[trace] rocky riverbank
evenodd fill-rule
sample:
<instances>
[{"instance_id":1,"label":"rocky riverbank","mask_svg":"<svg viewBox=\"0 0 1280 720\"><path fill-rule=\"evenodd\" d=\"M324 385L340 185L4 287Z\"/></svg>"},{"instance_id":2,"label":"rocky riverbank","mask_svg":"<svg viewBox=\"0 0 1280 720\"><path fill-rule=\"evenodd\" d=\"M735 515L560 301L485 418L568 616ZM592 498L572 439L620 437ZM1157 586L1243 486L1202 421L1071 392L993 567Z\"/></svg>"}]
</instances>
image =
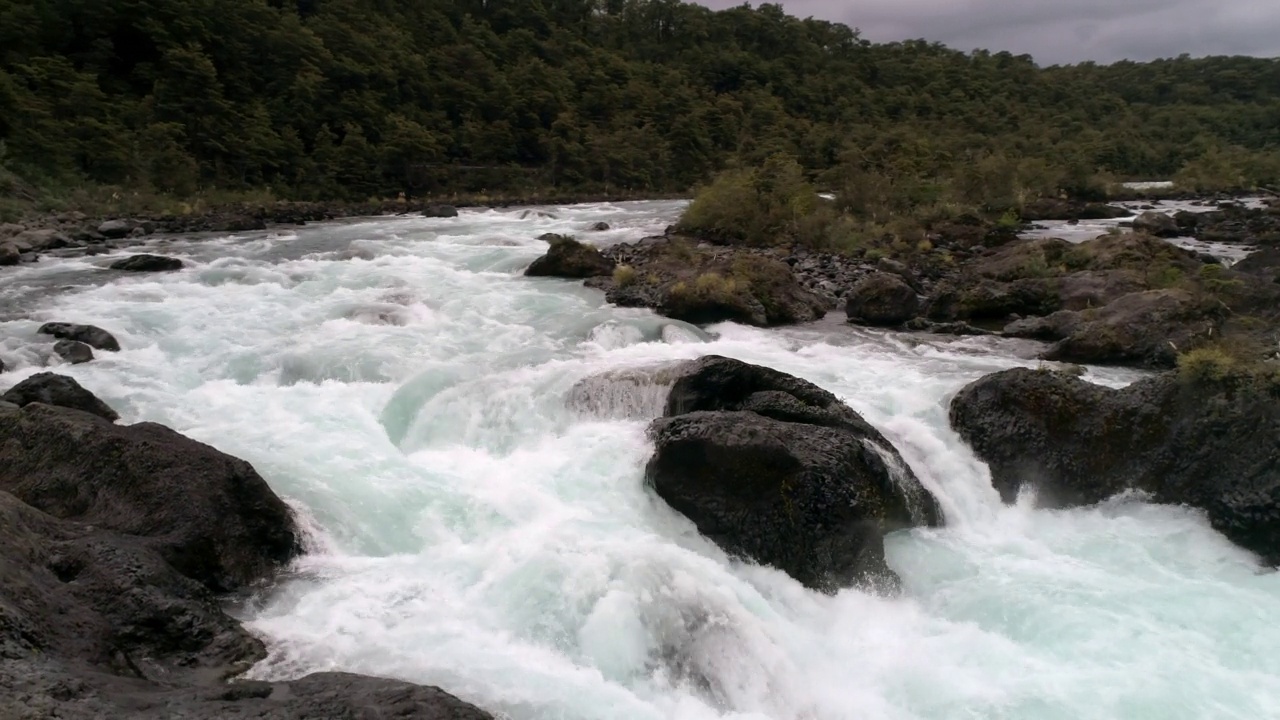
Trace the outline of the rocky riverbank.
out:
<instances>
[{"instance_id":1,"label":"rocky riverbank","mask_svg":"<svg viewBox=\"0 0 1280 720\"><path fill-rule=\"evenodd\" d=\"M1181 353L1208 345L1230 345L1233 351L1261 358L1275 352L1280 326L1280 276L1275 253L1268 250L1232 269L1215 258L1175 246L1156 235L1179 235L1194 229L1219 242L1272 243L1269 227L1280 233L1280 216L1273 210L1228 205L1212 212L1168 215L1148 211L1133 222L1134 232L1106 234L1079 244L1057 239L1021 239L1009 228L972 219L938 228L921 248L910 248L894 257L865 252L861 257L794 247L749 247L714 244L674 233L599 249L558 235L529 274L583 279L620 306L648 307L670 317L700 324L729 320L761 326L807 322L841 307L851 323L910 331L961 334L993 334L1051 342L1043 357L1048 360L1171 368Z\"/></svg>"},{"instance_id":2,"label":"rocky riverbank","mask_svg":"<svg viewBox=\"0 0 1280 720\"><path fill-rule=\"evenodd\" d=\"M43 255L60 256L96 255L124 247L150 235L212 232L233 233L263 230L272 227L288 227L352 217L396 215L414 215L430 217L453 217L463 207L510 207L618 201L618 195L573 194L569 195L543 195L502 199L478 197L461 197L444 202L424 199L398 199L358 202L319 202L287 201L263 203L238 203L178 213L90 213L74 211L33 216L17 222L0 223L0 266L32 262Z\"/></svg>"},{"instance_id":3,"label":"rocky riverbank","mask_svg":"<svg viewBox=\"0 0 1280 720\"><path fill-rule=\"evenodd\" d=\"M481 720L492 716L436 688L340 673L319 673L290 682L239 681L234 678L267 655L264 645L224 611L221 595L260 588L303 549L302 537L291 511L249 464L155 424L116 425L116 413L70 378L44 373L23 381L0 398L0 577L0 716L15 720L131 718L195 720L234 717L271 719L400 717Z\"/></svg>"}]
</instances>

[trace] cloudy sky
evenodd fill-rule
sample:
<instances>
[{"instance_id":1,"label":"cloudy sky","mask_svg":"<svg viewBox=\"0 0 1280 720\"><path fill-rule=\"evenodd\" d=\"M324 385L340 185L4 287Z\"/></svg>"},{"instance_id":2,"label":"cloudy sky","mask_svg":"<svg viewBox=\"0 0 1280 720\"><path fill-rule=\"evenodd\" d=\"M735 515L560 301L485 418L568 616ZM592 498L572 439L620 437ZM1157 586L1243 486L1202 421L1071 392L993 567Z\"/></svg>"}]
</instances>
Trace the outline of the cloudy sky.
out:
<instances>
[{"instance_id":1,"label":"cloudy sky","mask_svg":"<svg viewBox=\"0 0 1280 720\"><path fill-rule=\"evenodd\" d=\"M1125 58L1140 60L1175 56L1184 52L1194 55L1240 54L1270 57L1280 56L1280 0L778 0L792 15L818 17L860 28L864 38L877 41L923 38L964 50L984 48L1030 54L1042 65L1090 60L1108 62ZM741 0L697 0L716 9L743 4Z\"/></svg>"}]
</instances>

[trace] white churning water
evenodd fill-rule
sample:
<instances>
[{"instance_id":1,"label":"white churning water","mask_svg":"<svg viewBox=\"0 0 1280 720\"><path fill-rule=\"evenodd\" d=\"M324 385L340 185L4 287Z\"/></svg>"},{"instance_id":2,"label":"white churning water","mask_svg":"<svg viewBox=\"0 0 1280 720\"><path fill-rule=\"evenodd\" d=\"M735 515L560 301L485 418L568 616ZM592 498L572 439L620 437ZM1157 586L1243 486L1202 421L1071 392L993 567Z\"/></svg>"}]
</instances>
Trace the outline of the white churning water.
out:
<instances>
[{"instance_id":1,"label":"white churning water","mask_svg":"<svg viewBox=\"0 0 1280 720\"><path fill-rule=\"evenodd\" d=\"M268 641L272 653L251 675L277 679L319 670L347 670L437 684L494 712L521 719L775 718L788 720L1280 718L1280 579L1221 538L1194 512L1121 498L1091 509L1056 512L1000 506L985 469L946 426L946 402L961 386L987 372L1034 363L1035 345L987 339L918 338L848 328L836 320L772 332L727 324L703 331L641 311L615 308L574 282L521 277L521 269L544 251L543 232L578 232L603 219L616 229L589 237L616 242L659 231L677 215L681 204L657 202L495 211L466 211L454 219L382 218L303 227L291 232L155 242L155 250L187 259L189 269L169 274L124 277L101 269L111 258L48 261L0 273L0 355L12 368L4 385L33 373L49 349L34 336L40 321L65 320L98 324L114 332L125 349L86 365L60 367L117 408L127 421L155 420L251 461L312 528L314 549L271 592L243 609L250 627ZM850 590L831 597L807 591L778 571L730 560L642 486L646 421L661 408L664 364L709 353L728 355L796 374L835 392L884 432L944 506L948 527L895 534L889 540L888 560L904 579L905 597L889 600ZM1122 386L1137 374L1093 369L1090 380Z\"/></svg>"}]
</instances>

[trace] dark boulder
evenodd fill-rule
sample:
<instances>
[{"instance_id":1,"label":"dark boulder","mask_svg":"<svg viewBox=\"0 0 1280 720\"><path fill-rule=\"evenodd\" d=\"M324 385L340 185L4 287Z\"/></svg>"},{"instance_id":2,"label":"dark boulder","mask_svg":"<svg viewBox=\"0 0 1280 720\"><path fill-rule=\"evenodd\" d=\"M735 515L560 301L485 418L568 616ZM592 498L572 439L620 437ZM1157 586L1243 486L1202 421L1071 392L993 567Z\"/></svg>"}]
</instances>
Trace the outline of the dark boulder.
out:
<instances>
[{"instance_id":1,"label":"dark boulder","mask_svg":"<svg viewBox=\"0 0 1280 720\"><path fill-rule=\"evenodd\" d=\"M1212 525L1237 544L1259 554L1267 564L1280 564L1280 415L1280 395L1244 381L1198 379L1184 370L1147 379L1123 389L1104 388L1058 372L1017 369L986 376L963 389L950 404L950 424L990 467L994 485L1006 502L1012 502L1023 487L1035 488L1038 504L1047 507L1068 507L1096 503L1125 490L1145 491L1160 503L1183 504L1205 510Z\"/></svg>"},{"instance_id":2,"label":"dark boulder","mask_svg":"<svg viewBox=\"0 0 1280 720\"><path fill-rule=\"evenodd\" d=\"M426 207L421 211L421 215L428 218L453 218L459 215L458 209L450 205L436 204L438 205L430 205Z\"/></svg>"},{"instance_id":3,"label":"dark boulder","mask_svg":"<svg viewBox=\"0 0 1280 720\"><path fill-rule=\"evenodd\" d=\"M132 256L115 261L110 265L110 269L134 272L153 272L174 271L182 269L185 265L183 261L176 258L146 254Z\"/></svg>"},{"instance_id":4,"label":"dark boulder","mask_svg":"<svg viewBox=\"0 0 1280 720\"><path fill-rule=\"evenodd\" d=\"M125 238L131 235L138 224L134 221L123 219L107 220L100 224L97 229L97 233L108 239L118 239Z\"/></svg>"},{"instance_id":5,"label":"dark boulder","mask_svg":"<svg viewBox=\"0 0 1280 720\"><path fill-rule=\"evenodd\" d=\"M920 304L915 291L900 275L878 272L865 277L852 288L846 298L846 314L850 322L876 326L898 326L917 315Z\"/></svg>"},{"instance_id":6,"label":"dark boulder","mask_svg":"<svg viewBox=\"0 0 1280 720\"><path fill-rule=\"evenodd\" d=\"M9 243L0 243L0 266L13 266L18 265L21 261L21 252L16 245Z\"/></svg>"},{"instance_id":7,"label":"dark boulder","mask_svg":"<svg viewBox=\"0 0 1280 720\"><path fill-rule=\"evenodd\" d=\"M95 326L64 323L47 323L39 328L38 333L50 335L56 338L81 342L95 349L116 352L121 349L117 339L106 331Z\"/></svg>"},{"instance_id":8,"label":"dark boulder","mask_svg":"<svg viewBox=\"0 0 1280 720\"><path fill-rule=\"evenodd\" d=\"M811 383L774 370L712 355L691 363L669 392L664 415L649 427L656 449L646 468L646 480L668 504L691 519L702 533L728 551L783 570L807 586L830 592L860 582L889 591L897 586L897 578L884 561L883 536L898 528L940 524L942 515L931 493L922 485L886 438L835 396Z\"/></svg>"},{"instance_id":9,"label":"dark boulder","mask_svg":"<svg viewBox=\"0 0 1280 720\"><path fill-rule=\"evenodd\" d=\"M339 673L322 673L283 683L223 681L266 657L266 647L223 610L222 602L205 587L175 570L142 538L50 516L0 490L0 717L36 720L55 717L70 720L117 718L212 720L230 717L290 720L324 718L409 717L440 720L487 720L488 714L436 688Z\"/></svg>"},{"instance_id":10,"label":"dark boulder","mask_svg":"<svg viewBox=\"0 0 1280 720\"><path fill-rule=\"evenodd\" d=\"M119 418L118 414L105 403L80 385L75 379L67 376L47 372L34 375L20 382L1 395L0 399L21 407L34 403L69 408L89 413L113 422Z\"/></svg>"},{"instance_id":11,"label":"dark boulder","mask_svg":"<svg viewBox=\"0 0 1280 720\"><path fill-rule=\"evenodd\" d=\"M53 349L56 354L65 360L72 364L81 364L89 362L95 358L91 347L84 343L71 340L59 340L54 345Z\"/></svg>"},{"instance_id":12,"label":"dark boulder","mask_svg":"<svg viewBox=\"0 0 1280 720\"><path fill-rule=\"evenodd\" d=\"M40 228L25 230L10 238L8 242L16 247L21 252L40 252L72 246L76 244L60 230L53 228Z\"/></svg>"},{"instance_id":13,"label":"dark boulder","mask_svg":"<svg viewBox=\"0 0 1280 720\"><path fill-rule=\"evenodd\" d=\"M249 464L152 422L120 427L90 413L33 402L21 408L0 409L0 468L0 489L55 517L85 522L101 528L141 536L180 572L217 592L235 590L259 579L300 552L300 538L291 512Z\"/></svg>"},{"instance_id":14,"label":"dark boulder","mask_svg":"<svg viewBox=\"0 0 1280 720\"><path fill-rule=\"evenodd\" d=\"M601 221L593 224L590 228L592 231L601 232L610 230L611 226L606 222Z\"/></svg>"},{"instance_id":15,"label":"dark boulder","mask_svg":"<svg viewBox=\"0 0 1280 720\"><path fill-rule=\"evenodd\" d=\"M1154 211L1146 211L1136 217L1133 223L1134 229L1157 237L1176 237L1182 234L1178 224L1174 218L1166 214Z\"/></svg>"},{"instance_id":16,"label":"dark boulder","mask_svg":"<svg viewBox=\"0 0 1280 720\"><path fill-rule=\"evenodd\" d=\"M544 256L535 260L525 272L525 276L546 276L579 279L612 274L615 268L615 263L605 258L597 249L566 236L553 235L549 237L550 247Z\"/></svg>"}]
</instances>

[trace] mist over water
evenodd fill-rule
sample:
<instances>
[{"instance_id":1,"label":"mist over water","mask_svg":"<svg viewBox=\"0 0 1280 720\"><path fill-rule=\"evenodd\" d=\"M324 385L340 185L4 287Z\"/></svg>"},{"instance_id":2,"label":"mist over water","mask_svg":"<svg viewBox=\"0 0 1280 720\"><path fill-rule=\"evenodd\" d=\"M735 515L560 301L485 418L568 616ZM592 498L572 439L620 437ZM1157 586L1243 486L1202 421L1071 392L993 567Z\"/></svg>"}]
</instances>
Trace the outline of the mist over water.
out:
<instances>
[{"instance_id":1,"label":"mist over water","mask_svg":"<svg viewBox=\"0 0 1280 720\"><path fill-rule=\"evenodd\" d=\"M1056 512L1001 506L987 473L946 425L946 403L960 387L987 372L1035 364L1036 345L1028 342L898 335L846 327L837 317L805 327L769 331L726 324L702 330L643 311L614 308L577 283L519 275L546 247L536 236L561 231L612 243L661 231L678 213L679 203L624 204L465 212L453 219L378 218L235 236L155 241L153 250L183 257L190 267L178 273L128 277L101 269L114 258L49 261L0 273L0 355L11 368L0 387L38 371L48 351L33 335L44 320L86 321L112 330L125 349L83 366L58 366L119 410L127 423L153 419L250 461L304 517L314 548L279 583L240 610L272 649L253 677L282 679L320 670L347 670L439 685L489 710L522 719L774 718L792 720L995 718L1049 720L1280 717L1280 576L1262 571L1193 512L1123 497L1094 508ZM838 394L888 437L943 505L948 527L899 533L889 538L888 560L904 579L905 596L890 600L850 590L829 597L806 590L780 572L729 559L643 486L647 421L661 408L669 363L710 353L732 356L802 376ZM1118 386L1140 377L1136 372L1093 369L1087 379ZM603 219L615 229L587 235L586 228Z\"/></svg>"}]
</instances>

